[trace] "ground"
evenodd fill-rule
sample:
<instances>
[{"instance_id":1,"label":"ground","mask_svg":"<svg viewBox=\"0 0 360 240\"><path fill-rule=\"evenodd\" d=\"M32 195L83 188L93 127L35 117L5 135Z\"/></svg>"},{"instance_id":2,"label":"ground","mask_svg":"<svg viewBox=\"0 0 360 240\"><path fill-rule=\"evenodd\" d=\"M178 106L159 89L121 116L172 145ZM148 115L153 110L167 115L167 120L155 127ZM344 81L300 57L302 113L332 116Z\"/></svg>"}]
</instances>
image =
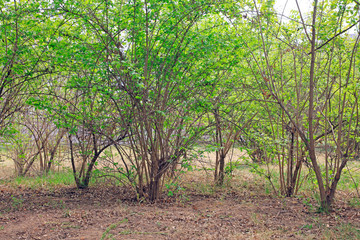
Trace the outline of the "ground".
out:
<instances>
[{"instance_id":1,"label":"ground","mask_svg":"<svg viewBox=\"0 0 360 240\"><path fill-rule=\"evenodd\" d=\"M350 178L343 175L337 194L333 212L328 214L318 211L317 189L312 184L305 181L301 192L292 198L283 198L273 193L267 180L251 173L247 167L235 170L231 177L227 177L224 188L213 186L213 178L211 161L215 156L206 155L194 171L189 172L181 177L178 183L183 189L170 195L166 187L161 200L155 203L134 200L135 194L126 186L112 185L108 182L94 182L87 190L76 190L71 173L49 176L49 178L26 178L20 181L8 176L13 168L10 161L0 163L0 176L11 179L0 181L0 240L25 239L37 239L41 240L54 239L78 240L127 239L177 239L308 239L360 239L360 201ZM54 180L55 176L61 177L61 184ZM360 179L355 173L351 176ZM352 167L358 169L358 164Z\"/></svg>"},{"instance_id":2,"label":"ground","mask_svg":"<svg viewBox=\"0 0 360 240\"><path fill-rule=\"evenodd\" d=\"M359 209L340 203L335 204L335 211L329 214L321 213L316 213L316 208L309 202L305 203L301 198L282 198L265 195L253 194L251 190L243 191L233 190L229 187L216 189L211 192L205 193L198 188L186 189L183 195L172 197L164 197L161 201L152 204L133 200L127 189L118 187L102 186L95 186L85 190L78 190L72 187L62 187L54 189L28 189L0 186L0 239L78 239L90 240L95 239L355 239L359 237L360 219Z\"/></svg>"}]
</instances>

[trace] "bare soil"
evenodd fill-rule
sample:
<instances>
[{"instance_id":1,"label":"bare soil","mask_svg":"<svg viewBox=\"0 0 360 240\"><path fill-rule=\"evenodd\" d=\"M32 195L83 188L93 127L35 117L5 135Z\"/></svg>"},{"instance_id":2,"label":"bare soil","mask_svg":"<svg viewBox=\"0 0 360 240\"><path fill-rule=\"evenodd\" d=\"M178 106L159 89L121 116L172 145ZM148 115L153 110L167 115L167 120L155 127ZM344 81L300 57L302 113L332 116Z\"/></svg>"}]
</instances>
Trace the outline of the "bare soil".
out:
<instances>
[{"instance_id":1,"label":"bare soil","mask_svg":"<svg viewBox=\"0 0 360 240\"><path fill-rule=\"evenodd\" d=\"M251 190L243 191L238 191L231 188L220 188L211 193L202 193L195 188L189 188L181 195L174 197L165 197L160 201L154 204L137 202L132 199L133 194L124 188L99 186L83 190L67 187L49 190L14 188L0 185L0 240L17 239L65 239L69 240L114 239L259 239L343 239L344 234L349 239L356 239L352 232L345 234L342 226L350 226L357 231L360 227L360 216L359 209L338 203L335 207L335 211L329 214L317 213L312 208L310 202L304 205L303 200L295 198L275 198L268 195L254 194Z\"/></svg>"}]
</instances>

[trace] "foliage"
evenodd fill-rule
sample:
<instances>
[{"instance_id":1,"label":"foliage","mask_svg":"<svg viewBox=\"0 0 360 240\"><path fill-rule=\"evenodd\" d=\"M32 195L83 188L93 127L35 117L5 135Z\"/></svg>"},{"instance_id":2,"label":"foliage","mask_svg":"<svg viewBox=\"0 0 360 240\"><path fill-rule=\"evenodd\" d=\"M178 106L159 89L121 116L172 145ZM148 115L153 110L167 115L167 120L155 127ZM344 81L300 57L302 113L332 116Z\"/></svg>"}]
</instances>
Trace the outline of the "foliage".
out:
<instances>
[{"instance_id":1,"label":"foliage","mask_svg":"<svg viewBox=\"0 0 360 240\"><path fill-rule=\"evenodd\" d=\"M179 174L191 169L196 159L190 155L200 143L216 154L214 166L210 166L217 186L224 184L224 175L232 173L242 162L227 163L228 153L238 147L245 153L252 170L268 180L274 193L289 197L297 194L303 183L311 179L318 188L320 206L326 211L331 208L340 179L345 173L345 181L354 178L346 172L347 162L359 158L359 70L358 37L347 33L358 24L358 4L332 0L314 1L312 12L305 19L303 13L295 10L286 22L274 9L274 1L239 1L221 2L213 0L189 1L154 1L91 0L41 1L1 1L0 31L4 37L0 43L0 137L16 164L18 175L24 175L38 167L41 172L52 172L55 161L69 160L77 188L86 188L93 177L109 177L131 187L138 198L154 201L160 198L164 187L170 195L179 190L172 182Z\"/></svg>"}]
</instances>

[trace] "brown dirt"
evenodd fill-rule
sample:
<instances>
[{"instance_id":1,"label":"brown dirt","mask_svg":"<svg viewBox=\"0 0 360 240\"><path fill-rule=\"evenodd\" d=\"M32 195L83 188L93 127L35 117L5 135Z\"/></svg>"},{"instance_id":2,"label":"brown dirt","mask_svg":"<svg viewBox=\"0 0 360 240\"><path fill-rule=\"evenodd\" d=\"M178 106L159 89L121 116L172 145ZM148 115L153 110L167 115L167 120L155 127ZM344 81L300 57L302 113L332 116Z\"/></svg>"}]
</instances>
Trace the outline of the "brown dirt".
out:
<instances>
[{"instance_id":1,"label":"brown dirt","mask_svg":"<svg viewBox=\"0 0 360 240\"><path fill-rule=\"evenodd\" d=\"M188 189L181 195L174 198L166 198L156 204L142 203L132 201L127 190L113 187L93 187L87 190L79 190L72 188L61 188L53 190L46 190L16 189L0 185L0 239L65 239L69 240L74 239L166 239L324 239L328 228L336 231L337 226L348 223L360 228L360 214L358 209L338 205L335 212L328 215L315 213L299 199L293 198L273 198L269 196L256 196L250 191L237 192L229 188L217 189L212 194L201 193L195 189Z\"/></svg>"}]
</instances>

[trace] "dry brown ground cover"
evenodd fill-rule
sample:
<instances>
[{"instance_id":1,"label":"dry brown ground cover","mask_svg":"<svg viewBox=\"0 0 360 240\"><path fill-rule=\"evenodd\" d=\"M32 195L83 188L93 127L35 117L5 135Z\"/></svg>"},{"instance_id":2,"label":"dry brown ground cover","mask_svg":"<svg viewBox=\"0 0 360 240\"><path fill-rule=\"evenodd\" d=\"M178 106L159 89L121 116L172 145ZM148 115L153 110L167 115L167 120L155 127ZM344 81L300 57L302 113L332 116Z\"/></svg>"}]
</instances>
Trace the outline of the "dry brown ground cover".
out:
<instances>
[{"instance_id":1,"label":"dry brown ground cover","mask_svg":"<svg viewBox=\"0 0 360 240\"><path fill-rule=\"evenodd\" d=\"M193 171L182 177L181 185L185 188L175 196L169 197L164 192L164 198L156 203L137 202L133 198L134 194L126 188L99 184L95 184L86 190L79 190L71 186L60 186L28 187L7 182L0 183L0 240L23 239L37 239L41 240L52 239L84 240L101 239L257 239L360 239L360 201L351 202L353 196L350 191L339 191L334 211L329 214L317 213L317 203L311 192L307 193L303 198L282 198L265 193L265 182L251 174L247 170L237 171L232 180L227 182L226 186L222 188L212 186L212 173L204 171ZM212 167L210 161L214 157L210 155L204 157L198 167ZM11 172L10 167L2 163L0 170L1 177Z\"/></svg>"},{"instance_id":2,"label":"dry brown ground cover","mask_svg":"<svg viewBox=\"0 0 360 240\"><path fill-rule=\"evenodd\" d=\"M87 190L78 190L71 187L61 187L54 189L27 189L20 187L0 186L0 239L97 239L355 239L360 237L360 214L358 208L348 206L345 202L337 203L335 211L329 214L318 213L311 207L311 203L304 204L301 199L273 197L269 195L259 194L259 190L249 185L245 190L229 186L224 188L213 188L209 185L194 183L189 185L181 194L175 197L166 197L162 200L154 204L133 201L127 189L116 187L95 186ZM205 186L212 189L208 191L200 188Z\"/></svg>"}]
</instances>

